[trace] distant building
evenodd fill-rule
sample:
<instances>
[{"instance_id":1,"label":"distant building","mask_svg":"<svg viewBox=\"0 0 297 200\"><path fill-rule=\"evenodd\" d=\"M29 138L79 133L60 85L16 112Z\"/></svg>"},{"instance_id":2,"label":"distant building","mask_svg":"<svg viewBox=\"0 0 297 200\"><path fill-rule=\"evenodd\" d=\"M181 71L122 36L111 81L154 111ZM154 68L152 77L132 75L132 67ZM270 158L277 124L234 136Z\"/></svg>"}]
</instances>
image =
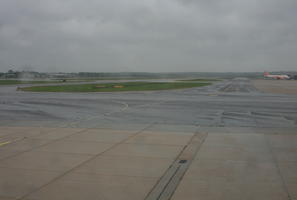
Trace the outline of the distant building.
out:
<instances>
[{"instance_id":1,"label":"distant building","mask_svg":"<svg viewBox=\"0 0 297 200\"><path fill-rule=\"evenodd\" d=\"M0 76L1 78L12 79L30 79L41 78L45 78L49 77L44 73L42 73L31 71L20 71L22 72L10 70L9 71L5 73L1 73Z\"/></svg>"},{"instance_id":2,"label":"distant building","mask_svg":"<svg viewBox=\"0 0 297 200\"><path fill-rule=\"evenodd\" d=\"M6 73L4 73L4 78L17 78L17 72L13 71L14 70L10 70Z\"/></svg>"}]
</instances>

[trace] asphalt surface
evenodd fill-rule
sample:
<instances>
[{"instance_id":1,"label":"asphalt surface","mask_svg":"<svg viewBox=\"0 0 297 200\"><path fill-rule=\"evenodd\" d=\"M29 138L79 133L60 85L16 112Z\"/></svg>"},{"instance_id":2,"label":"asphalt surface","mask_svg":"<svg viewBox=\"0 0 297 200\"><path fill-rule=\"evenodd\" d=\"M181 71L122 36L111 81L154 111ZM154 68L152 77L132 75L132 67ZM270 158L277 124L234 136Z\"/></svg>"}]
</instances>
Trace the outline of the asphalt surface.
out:
<instances>
[{"instance_id":1,"label":"asphalt surface","mask_svg":"<svg viewBox=\"0 0 297 200\"><path fill-rule=\"evenodd\" d=\"M198 199L211 200L297 200L297 95L262 92L259 82L255 89L254 82L245 77L216 83L206 87L177 90L140 92L96 93L36 93L16 91L16 86L0 86L0 200L76 200L87 199L110 200L194 200ZM282 88L286 88L286 82L272 82Z\"/></svg>"},{"instance_id":2,"label":"asphalt surface","mask_svg":"<svg viewBox=\"0 0 297 200\"><path fill-rule=\"evenodd\" d=\"M296 95L269 94L258 91L253 85L250 80L243 78L238 78L234 80L219 82L207 87L164 91L136 92L102 93L36 93L16 91L16 86L0 86L0 125L50 127L48 126L61 127L75 127L98 128L106 127L113 128L128 128L134 125L140 126L152 123L159 124L160 126L181 125L191 128L202 127L270 127L289 128L297 126L297 106Z\"/></svg>"}]
</instances>

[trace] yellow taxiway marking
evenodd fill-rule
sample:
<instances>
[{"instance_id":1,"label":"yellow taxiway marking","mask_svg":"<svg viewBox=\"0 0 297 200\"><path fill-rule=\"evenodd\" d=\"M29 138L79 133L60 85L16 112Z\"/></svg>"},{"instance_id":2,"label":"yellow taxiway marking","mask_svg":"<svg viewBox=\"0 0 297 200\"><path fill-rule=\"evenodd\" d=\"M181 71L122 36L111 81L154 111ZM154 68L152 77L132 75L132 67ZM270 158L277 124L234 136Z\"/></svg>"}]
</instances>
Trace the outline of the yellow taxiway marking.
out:
<instances>
[{"instance_id":1,"label":"yellow taxiway marking","mask_svg":"<svg viewBox=\"0 0 297 200\"><path fill-rule=\"evenodd\" d=\"M11 141L5 141L7 142L0 143L0 147L5 145L11 143Z\"/></svg>"}]
</instances>

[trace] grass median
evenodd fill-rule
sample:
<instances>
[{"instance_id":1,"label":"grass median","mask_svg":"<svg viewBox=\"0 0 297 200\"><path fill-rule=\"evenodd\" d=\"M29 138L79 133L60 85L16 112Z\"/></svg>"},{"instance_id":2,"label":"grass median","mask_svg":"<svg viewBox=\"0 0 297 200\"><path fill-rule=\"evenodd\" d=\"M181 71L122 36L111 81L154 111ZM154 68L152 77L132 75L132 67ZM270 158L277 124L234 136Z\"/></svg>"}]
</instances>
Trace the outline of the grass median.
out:
<instances>
[{"instance_id":1,"label":"grass median","mask_svg":"<svg viewBox=\"0 0 297 200\"><path fill-rule=\"evenodd\" d=\"M125 82L121 83L116 83L94 84L84 84L62 85L41 86L23 87L18 89L24 91L39 92L111 92L134 91L143 91L162 90L179 89L196 87L200 87L209 85L212 83L206 83L180 82Z\"/></svg>"}]
</instances>

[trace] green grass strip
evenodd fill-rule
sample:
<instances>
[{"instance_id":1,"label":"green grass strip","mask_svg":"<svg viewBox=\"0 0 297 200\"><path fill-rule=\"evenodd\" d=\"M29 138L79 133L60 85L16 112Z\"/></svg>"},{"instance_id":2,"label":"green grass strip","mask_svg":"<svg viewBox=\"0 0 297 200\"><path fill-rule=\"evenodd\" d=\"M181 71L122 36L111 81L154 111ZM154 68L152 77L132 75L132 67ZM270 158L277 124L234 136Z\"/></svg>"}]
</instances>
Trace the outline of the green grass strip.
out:
<instances>
[{"instance_id":1,"label":"green grass strip","mask_svg":"<svg viewBox=\"0 0 297 200\"><path fill-rule=\"evenodd\" d=\"M210 85L210 83L204 83L184 82L125 82L121 83L117 83L95 84L86 84L64 85L41 86L36 86L19 88L19 90L25 91L38 92L110 92L133 91L142 91L161 90L180 89L185 88L200 87Z\"/></svg>"}]
</instances>

